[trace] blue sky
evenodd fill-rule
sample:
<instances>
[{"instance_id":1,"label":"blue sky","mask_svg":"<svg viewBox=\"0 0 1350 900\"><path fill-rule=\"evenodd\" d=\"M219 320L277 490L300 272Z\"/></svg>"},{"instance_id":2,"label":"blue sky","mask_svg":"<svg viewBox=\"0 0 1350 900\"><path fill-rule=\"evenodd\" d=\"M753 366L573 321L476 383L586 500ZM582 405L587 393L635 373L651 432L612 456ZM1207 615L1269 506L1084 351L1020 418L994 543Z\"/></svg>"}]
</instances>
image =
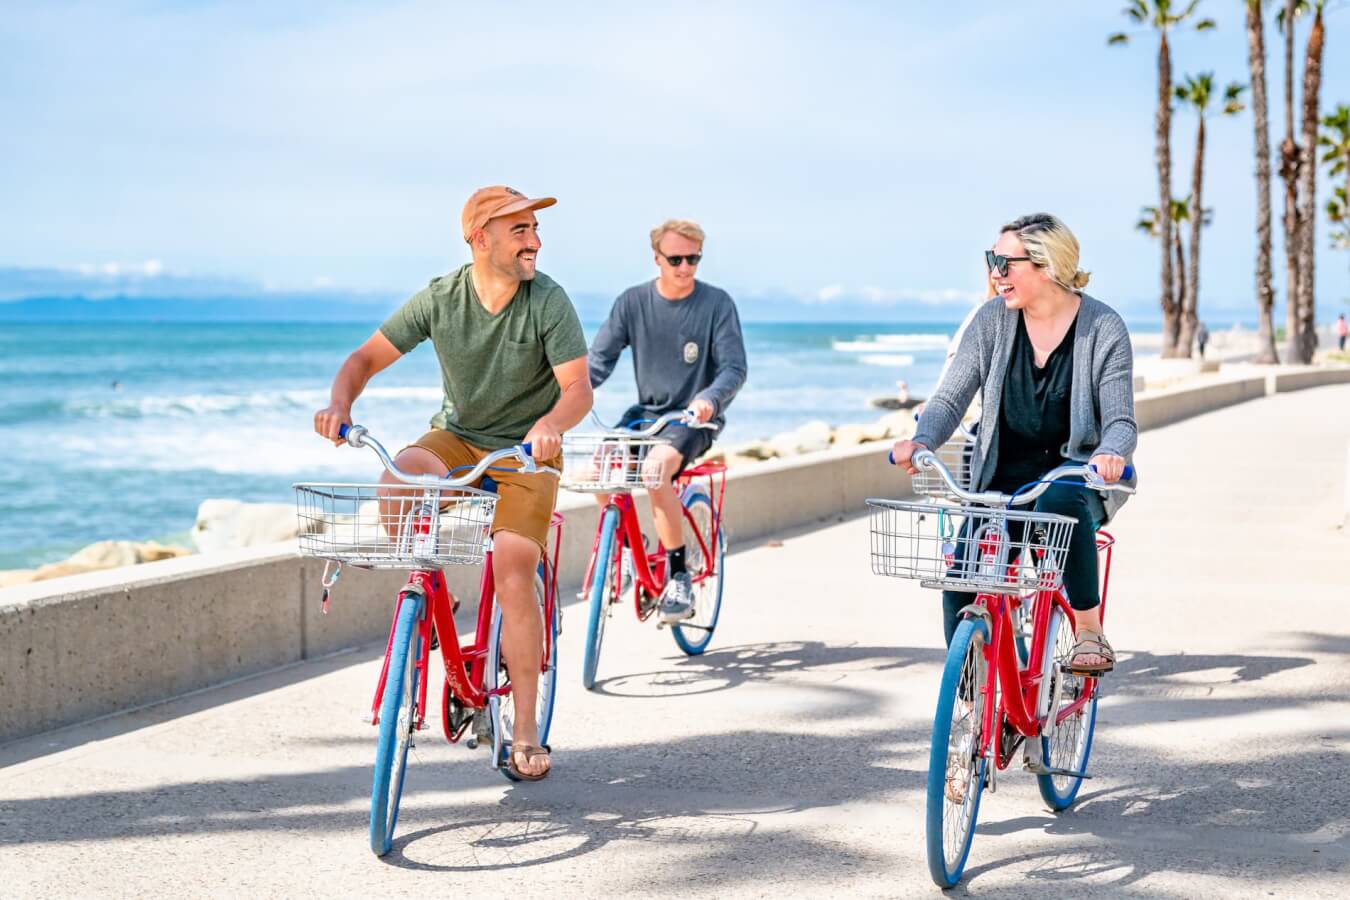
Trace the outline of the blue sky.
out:
<instances>
[{"instance_id":1,"label":"blue sky","mask_svg":"<svg viewBox=\"0 0 1350 900\"><path fill-rule=\"evenodd\" d=\"M1154 202L1153 127L1156 39L1143 32L1129 48L1107 48L1104 37L1129 25L1112 0L1086 2L561 4L557 3L31 3L0 18L0 207L0 267L50 267L252 282L272 288L405 293L468 258L457 229L460 206L475 186L500 182L560 199L542 214L542 268L574 292L610 294L654 274L645 232L668 215L696 218L710 233L702 277L732 290L750 314L767 319L788 303L824 318L851 304L895 316L916 304L958 306L982 284L981 254L1002 222L1024 212L1052 210L1078 232L1097 297L1147 311L1156 296L1157 251L1132 229L1141 205ZM1210 121L1206 192L1216 220L1205 236L1201 309L1252 309L1253 224L1252 128L1247 115ZM1202 0L1201 12L1219 19L1219 31L1173 39L1177 75L1212 68L1221 84L1247 75L1241 3ZM1350 101L1350 8L1329 16L1323 105ZM1319 298L1325 311L1350 296L1350 254L1327 251L1325 221L1319 223ZM1195 117L1179 110L1173 132L1176 194L1189 182ZM1272 28L1269 84L1278 125L1281 68Z\"/></svg>"}]
</instances>

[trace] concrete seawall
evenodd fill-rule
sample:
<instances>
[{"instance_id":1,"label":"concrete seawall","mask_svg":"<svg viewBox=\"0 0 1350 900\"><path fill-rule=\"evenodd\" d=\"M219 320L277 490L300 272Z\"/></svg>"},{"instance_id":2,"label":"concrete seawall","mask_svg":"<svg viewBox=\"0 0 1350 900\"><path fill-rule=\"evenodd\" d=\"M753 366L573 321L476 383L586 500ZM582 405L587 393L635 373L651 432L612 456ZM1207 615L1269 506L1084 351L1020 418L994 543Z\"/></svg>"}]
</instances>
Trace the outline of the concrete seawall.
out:
<instances>
[{"instance_id":1,"label":"concrete seawall","mask_svg":"<svg viewBox=\"0 0 1350 900\"><path fill-rule=\"evenodd\" d=\"M298 558L291 543L275 546L168 560L0 590L0 742L179 695L193 690L377 640L388 632L391 599L404 579L404 573L345 569L326 617L320 608L322 562ZM906 496L910 491L909 478L886 462L886 444L878 443L737 468L728 477L726 527L731 545L859 510L867 496ZM1350 368L1324 368L1253 375L1150 393L1137 398L1136 410L1141 429L1153 428L1269 394L1350 381ZM559 509L566 517L560 575L566 597L582 579L599 511L590 497L565 495ZM477 595L477 570L451 570L451 589L468 601Z\"/></svg>"}]
</instances>

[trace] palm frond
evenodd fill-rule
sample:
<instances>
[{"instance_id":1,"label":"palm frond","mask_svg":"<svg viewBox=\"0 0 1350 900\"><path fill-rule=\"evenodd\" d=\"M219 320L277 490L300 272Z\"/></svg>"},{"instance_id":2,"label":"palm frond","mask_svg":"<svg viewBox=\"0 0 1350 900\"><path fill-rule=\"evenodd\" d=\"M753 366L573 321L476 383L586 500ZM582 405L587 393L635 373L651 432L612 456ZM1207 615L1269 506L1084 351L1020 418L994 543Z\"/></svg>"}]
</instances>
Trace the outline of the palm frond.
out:
<instances>
[{"instance_id":1,"label":"palm frond","mask_svg":"<svg viewBox=\"0 0 1350 900\"><path fill-rule=\"evenodd\" d=\"M1107 40L1108 46L1124 45L1129 43L1130 37L1128 34L1121 32L1110 35Z\"/></svg>"},{"instance_id":2,"label":"palm frond","mask_svg":"<svg viewBox=\"0 0 1350 900\"><path fill-rule=\"evenodd\" d=\"M1198 31L1203 31L1212 30L1217 28L1217 23L1214 19L1206 18L1196 23L1195 30Z\"/></svg>"}]
</instances>

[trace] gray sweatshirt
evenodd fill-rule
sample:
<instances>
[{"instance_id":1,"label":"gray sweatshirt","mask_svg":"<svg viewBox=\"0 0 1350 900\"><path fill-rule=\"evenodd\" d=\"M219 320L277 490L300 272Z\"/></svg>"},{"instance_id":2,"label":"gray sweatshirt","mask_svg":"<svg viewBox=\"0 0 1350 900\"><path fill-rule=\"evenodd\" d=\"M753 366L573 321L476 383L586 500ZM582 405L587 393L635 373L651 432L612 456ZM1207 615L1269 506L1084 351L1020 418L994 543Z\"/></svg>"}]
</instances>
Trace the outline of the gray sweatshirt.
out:
<instances>
[{"instance_id":1,"label":"gray sweatshirt","mask_svg":"<svg viewBox=\"0 0 1350 900\"><path fill-rule=\"evenodd\" d=\"M724 412L746 380L747 366L742 332L735 304L725 291L697 280L692 294L675 302L661 297L653 281L626 289L616 300L610 314L592 342L588 357L591 386L598 387L611 375L625 346L632 348L639 404L652 416L686 407L698 397L712 402L715 422L724 424Z\"/></svg>"},{"instance_id":2,"label":"gray sweatshirt","mask_svg":"<svg viewBox=\"0 0 1350 900\"><path fill-rule=\"evenodd\" d=\"M1130 459L1138 441L1133 396L1133 354L1126 325L1114 310L1084 293L1075 330L1073 380L1070 399L1070 437L1061 454L1066 458L1082 462L1101 452ZM985 490L997 468L998 430L1005 375L1017 330L1018 311L1007 309L1000 298L991 299L980 308L962 339L957 354L920 419L914 441L934 450L950 437L978 390L982 399L980 426L971 467L975 489ZM1128 496L1116 491L1103 494L1108 520Z\"/></svg>"}]
</instances>

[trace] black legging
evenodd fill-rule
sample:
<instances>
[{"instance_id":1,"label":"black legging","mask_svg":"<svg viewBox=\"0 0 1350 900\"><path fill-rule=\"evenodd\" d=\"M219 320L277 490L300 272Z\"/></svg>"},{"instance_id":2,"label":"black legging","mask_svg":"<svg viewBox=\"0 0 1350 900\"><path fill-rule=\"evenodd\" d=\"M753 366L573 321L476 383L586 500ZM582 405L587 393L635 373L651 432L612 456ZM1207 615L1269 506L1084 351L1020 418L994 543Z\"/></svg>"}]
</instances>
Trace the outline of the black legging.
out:
<instances>
[{"instance_id":1,"label":"black legging","mask_svg":"<svg viewBox=\"0 0 1350 900\"><path fill-rule=\"evenodd\" d=\"M1036 511L1070 516L1077 519L1065 561L1063 575L1064 591L1072 608L1076 610L1091 610L1100 604L1098 566L1095 533L1105 519L1105 511L1099 492L1072 484L1082 479L1064 479L1052 485L1037 499L1032 507ZM959 611L974 600L976 594L960 591L943 591L945 639L949 645L959 621ZM958 547L969 547L969 519L963 525L957 540ZM1022 539L1021 523L1009 521L1010 540L1016 542Z\"/></svg>"}]
</instances>

